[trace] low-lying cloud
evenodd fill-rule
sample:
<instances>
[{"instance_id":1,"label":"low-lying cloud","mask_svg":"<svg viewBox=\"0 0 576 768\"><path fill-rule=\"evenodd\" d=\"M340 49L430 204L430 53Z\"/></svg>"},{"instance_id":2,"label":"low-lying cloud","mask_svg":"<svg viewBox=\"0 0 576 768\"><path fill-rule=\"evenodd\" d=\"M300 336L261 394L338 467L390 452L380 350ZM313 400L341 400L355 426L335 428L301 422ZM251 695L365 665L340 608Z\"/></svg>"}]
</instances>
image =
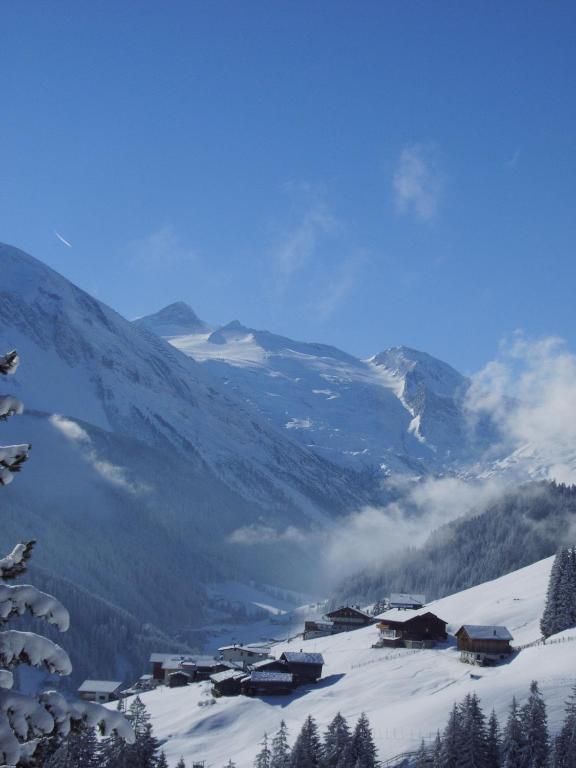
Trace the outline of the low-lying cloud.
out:
<instances>
[{"instance_id":1,"label":"low-lying cloud","mask_svg":"<svg viewBox=\"0 0 576 768\"><path fill-rule=\"evenodd\" d=\"M127 477L125 469L108 461L99 456L88 433L78 424L74 421L61 415L55 414L50 417L50 422L67 440L78 444L82 458L95 470L100 477L113 486L133 494L138 494L148 491L147 486L131 482Z\"/></svg>"}]
</instances>

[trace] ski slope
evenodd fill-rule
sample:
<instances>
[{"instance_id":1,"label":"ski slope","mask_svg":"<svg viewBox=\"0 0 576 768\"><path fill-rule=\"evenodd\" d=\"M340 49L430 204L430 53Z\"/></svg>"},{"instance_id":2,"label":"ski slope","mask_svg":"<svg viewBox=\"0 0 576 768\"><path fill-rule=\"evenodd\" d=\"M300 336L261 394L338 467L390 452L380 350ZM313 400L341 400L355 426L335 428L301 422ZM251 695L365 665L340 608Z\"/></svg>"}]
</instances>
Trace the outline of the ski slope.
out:
<instances>
[{"instance_id":1,"label":"ski slope","mask_svg":"<svg viewBox=\"0 0 576 768\"><path fill-rule=\"evenodd\" d=\"M556 730L562 718L564 702L576 677L576 636L576 629L561 634L568 642L536 646L522 650L510 662L494 668L478 668L462 664L453 645L422 651L370 648L379 634L375 626L353 632L304 642L299 640L276 645L272 651L276 656L286 649L322 652L326 662L322 681L317 685L298 689L292 696L257 699L242 697L217 699L213 706L198 706L206 697L207 683L180 689L161 689L145 694L143 698L152 716L155 733L163 742L169 762L173 764L182 754L186 761L205 760L207 766L221 767L232 757L240 768L250 768L264 732L275 733L282 718L286 721L293 740L309 712L313 715L323 729L338 711L353 722L363 710L369 715L381 760L417 747L420 740L433 738L436 730L443 727L452 704L474 690L478 694L486 711L493 709L503 718L513 694L524 699L532 678L538 680L546 698L552 732ZM513 635L515 647L539 639L539 620L542 613L552 557L495 580L431 603L427 608L449 622L449 632L454 632L463 623L507 625ZM401 613L406 618L417 612L407 611Z\"/></svg>"}]
</instances>

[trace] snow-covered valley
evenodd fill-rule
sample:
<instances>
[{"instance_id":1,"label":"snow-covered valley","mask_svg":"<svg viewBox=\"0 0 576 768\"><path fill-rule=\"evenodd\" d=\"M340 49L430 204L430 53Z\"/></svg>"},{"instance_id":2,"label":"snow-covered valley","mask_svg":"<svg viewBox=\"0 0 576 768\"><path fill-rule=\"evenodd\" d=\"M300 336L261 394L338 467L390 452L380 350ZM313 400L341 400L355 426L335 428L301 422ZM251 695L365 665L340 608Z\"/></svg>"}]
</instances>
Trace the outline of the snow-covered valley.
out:
<instances>
[{"instance_id":1,"label":"snow-covered valley","mask_svg":"<svg viewBox=\"0 0 576 768\"><path fill-rule=\"evenodd\" d=\"M476 691L486 712L493 708L504 719L513 694L523 701L532 680L537 678L547 702L551 731L556 732L562 719L565 699L576 678L576 630L568 630L542 644L523 649L508 662L491 668L477 668L461 663L453 642L430 650L379 649L371 647L377 638L378 630L375 626L330 637L306 641L299 639L271 647L275 657L285 650L303 650L323 653L325 663L322 680L318 684L298 689L293 695L256 699L243 696L217 699L213 706L198 706L206 700L206 682L179 689L162 688L142 695L151 716L156 735L163 741L168 760L176 761L182 754L187 761L204 760L208 766L224 765L231 757L239 768L250 767L264 733L273 734L283 718L294 738L307 715L312 713L323 729L339 710L351 722L364 710L370 719L381 760L416 749L421 739L431 740L445 724L451 706L470 692ZM448 622L448 631L452 633L465 623L505 625L513 635L515 647L530 643L540 638L539 621L543 611L552 557L503 577L431 603L424 608Z\"/></svg>"}]
</instances>

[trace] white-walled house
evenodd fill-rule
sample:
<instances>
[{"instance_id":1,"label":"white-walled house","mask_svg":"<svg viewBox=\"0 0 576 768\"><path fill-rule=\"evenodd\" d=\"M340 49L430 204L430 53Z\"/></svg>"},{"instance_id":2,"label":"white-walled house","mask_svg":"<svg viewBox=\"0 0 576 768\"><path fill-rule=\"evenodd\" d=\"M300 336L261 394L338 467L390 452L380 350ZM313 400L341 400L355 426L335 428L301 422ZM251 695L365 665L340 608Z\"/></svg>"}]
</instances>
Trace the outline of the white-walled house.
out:
<instances>
[{"instance_id":1,"label":"white-walled house","mask_svg":"<svg viewBox=\"0 0 576 768\"><path fill-rule=\"evenodd\" d=\"M123 683L115 681L93 680L85 680L77 690L81 699L102 703L117 700L120 696L121 690Z\"/></svg>"}]
</instances>

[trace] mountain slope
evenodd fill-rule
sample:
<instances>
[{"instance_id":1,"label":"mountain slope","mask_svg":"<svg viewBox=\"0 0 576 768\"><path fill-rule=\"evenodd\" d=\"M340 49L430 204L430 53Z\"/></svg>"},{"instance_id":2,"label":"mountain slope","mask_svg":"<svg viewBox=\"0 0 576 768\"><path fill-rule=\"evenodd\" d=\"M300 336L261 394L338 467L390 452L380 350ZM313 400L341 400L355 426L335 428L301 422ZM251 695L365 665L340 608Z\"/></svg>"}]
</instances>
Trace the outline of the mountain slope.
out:
<instances>
[{"instance_id":1,"label":"mountain slope","mask_svg":"<svg viewBox=\"0 0 576 768\"><path fill-rule=\"evenodd\" d=\"M179 321L185 306L180 303L134 322L163 337L216 376L244 402L256 407L263 417L321 455L347 466L378 467L386 473L395 472L418 474L444 469L445 464L476 456L489 437L481 431L477 436L468 427L461 402L469 382L449 366L427 355L402 347L386 351L365 362L328 345L299 342L267 332L248 328L235 321L216 330ZM189 307L188 314L197 317Z\"/></svg>"},{"instance_id":2,"label":"mountain slope","mask_svg":"<svg viewBox=\"0 0 576 768\"><path fill-rule=\"evenodd\" d=\"M508 663L497 667L478 669L476 679L472 679L469 666L462 664L453 645L422 651L371 649L377 637L377 627L370 627L349 633L308 641L297 640L297 649L322 653L326 662L322 681L317 685L299 689L291 696L254 699L243 697L217 699L213 707L198 707L202 686L194 685L184 689L147 693L143 699L151 713L155 734L167 742L164 746L168 759L174 761L182 754L187 761L206 760L208 764L223 765L231 757L240 768L250 768L265 730L270 735L276 731L282 718L286 721L293 741L308 714L314 714L322 731L339 710L348 720L355 720L363 710L370 719L381 760L417 748L422 738L432 741L437 730L445 725L452 704L475 690L488 713L494 707L500 718L505 717L513 694L522 702L535 675L547 701L551 732L556 733L563 716L563 707L576 673L573 664L575 642L534 647L523 650ZM552 558L433 603L426 608L449 622L449 631L454 632L462 623L507 625L513 635L515 644L529 643L539 637L538 624L543 608ZM291 643L274 646L275 656L296 644ZM576 642L576 630L569 630L561 635Z\"/></svg>"}]
</instances>

